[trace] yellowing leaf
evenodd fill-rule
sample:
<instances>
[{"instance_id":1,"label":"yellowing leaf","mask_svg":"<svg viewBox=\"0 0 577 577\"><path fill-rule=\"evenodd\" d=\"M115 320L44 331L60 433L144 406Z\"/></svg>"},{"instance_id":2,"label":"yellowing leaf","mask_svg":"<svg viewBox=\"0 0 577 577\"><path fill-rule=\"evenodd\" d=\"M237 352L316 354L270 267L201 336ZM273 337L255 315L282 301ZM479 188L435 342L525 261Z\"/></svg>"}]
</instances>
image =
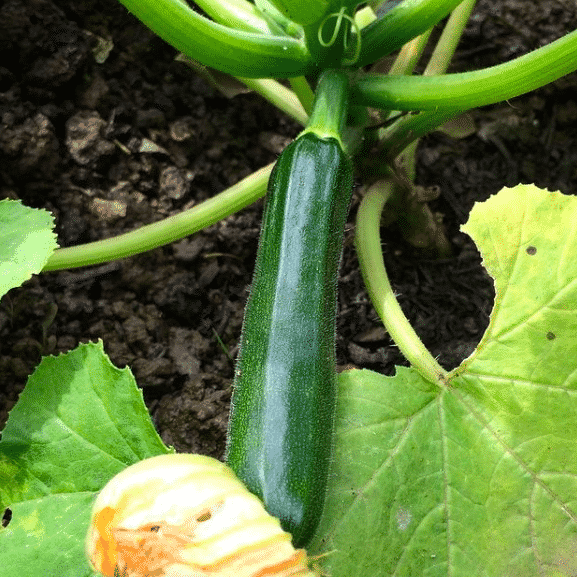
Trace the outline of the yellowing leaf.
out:
<instances>
[{"instance_id":1,"label":"yellowing leaf","mask_svg":"<svg viewBox=\"0 0 577 577\"><path fill-rule=\"evenodd\" d=\"M464 230L473 237L495 282L496 298L489 327L475 353L449 375L449 387L435 389L411 369L399 368L394 378L365 371L352 371L341 374L335 459L325 513L311 553L328 553L322 564L332 577L436 577L490 577L569 576L577 573L577 309L577 198L525 185L503 190L483 203L476 204Z\"/></svg>"}]
</instances>

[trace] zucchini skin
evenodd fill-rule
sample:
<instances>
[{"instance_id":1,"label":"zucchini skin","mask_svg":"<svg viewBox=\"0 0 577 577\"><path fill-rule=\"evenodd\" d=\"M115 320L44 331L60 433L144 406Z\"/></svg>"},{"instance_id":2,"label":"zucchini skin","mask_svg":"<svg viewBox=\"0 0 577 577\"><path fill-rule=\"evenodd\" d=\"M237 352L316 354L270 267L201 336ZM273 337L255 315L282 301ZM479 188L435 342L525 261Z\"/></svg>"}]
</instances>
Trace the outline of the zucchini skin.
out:
<instances>
[{"instance_id":1,"label":"zucchini skin","mask_svg":"<svg viewBox=\"0 0 577 577\"><path fill-rule=\"evenodd\" d=\"M344 230L352 189L352 165L336 138L322 138L310 132L300 136L283 151L270 177L251 292L246 306L239 357L237 363L228 432L227 461L251 491L262 499L268 512L280 519L283 529L292 534L295 546L302 547L313 535L323 510L332 444L336 398L335 325L338 270L342 251Z\"/></svg>"}]
</instances>

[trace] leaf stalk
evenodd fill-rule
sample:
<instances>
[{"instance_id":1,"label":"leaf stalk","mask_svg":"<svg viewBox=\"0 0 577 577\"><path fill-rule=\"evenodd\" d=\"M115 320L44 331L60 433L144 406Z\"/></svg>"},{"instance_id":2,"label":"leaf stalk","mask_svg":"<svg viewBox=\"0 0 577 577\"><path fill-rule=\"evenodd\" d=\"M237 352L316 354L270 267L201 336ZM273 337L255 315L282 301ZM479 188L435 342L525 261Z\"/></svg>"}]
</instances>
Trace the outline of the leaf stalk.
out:
<instances>
[{"instance_id":1,"label":"leaf stalk","mask_svg":"<svg viewBox=\"0 0 577 577\"><path fill-rule=\"evenodd\" d=\"M358 80L352 88L352 97L357 104L387 109L409 111L417 110L436 111L464 110L507 100L539 88L577 70L577 31L574 31L549 44L508 62L484 69L471 72L429 76L403 76L369 75Z\"/></svg>"},{"instance_id":2,"label":"leaf stalk","mask_svg":"<svg viewBox=\"0 0 577 577\"><path fill-rule=\"evenodd\" d=\"M427 350L403 312L394 294L386 272L381 246L380 233L380 217L385 204L393 193L394 182L390 179L381 181L369 189L358 210L355 240L361 271L371 300L386 329L398 347L411 364L426 380L439 386L446 385L447 373Z\"/></svg>"},{"instance_id":3,"label":"leaf stalk","mask_svg":"<svg viewBox=\"0 0 577 577\"><path fill-rule=\"evenodd\" d=\"M268 180L274 164L269 164L221 193L188 210L165 219L139 228L133 231L111 238L72 247L59 249L52 254L42 272L52 271L98 264L131 256L169 244L199 231L244 208L265 195Z\"/></svg>"}]
</instances>

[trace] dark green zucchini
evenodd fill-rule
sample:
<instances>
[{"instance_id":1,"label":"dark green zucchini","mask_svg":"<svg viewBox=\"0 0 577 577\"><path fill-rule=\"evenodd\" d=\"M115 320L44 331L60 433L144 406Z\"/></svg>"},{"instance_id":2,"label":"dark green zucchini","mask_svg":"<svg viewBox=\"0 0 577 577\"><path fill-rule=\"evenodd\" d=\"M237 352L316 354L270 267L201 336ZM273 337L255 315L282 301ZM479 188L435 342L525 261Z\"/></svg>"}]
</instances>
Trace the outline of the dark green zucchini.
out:
<instances>
[{"instance_id":1,"label":"dark green zucchini","mask_svg":"<svg viewBox=\"0 0 577 577\"><path fill-rule=\"evenodd\" d=\"M268 511L279 518L284 529L292 534L295 546L303 546L313 535L323 509L332 443L336 388L335 355L335 327L337 280L344 230L352 188L352 166L338 138L320 136L325 132L312 130L301 135L282 152L270 178L253 281L246 309L231 406L226 460L252 492L262 498Z\"/></svg>"}]
</instances>

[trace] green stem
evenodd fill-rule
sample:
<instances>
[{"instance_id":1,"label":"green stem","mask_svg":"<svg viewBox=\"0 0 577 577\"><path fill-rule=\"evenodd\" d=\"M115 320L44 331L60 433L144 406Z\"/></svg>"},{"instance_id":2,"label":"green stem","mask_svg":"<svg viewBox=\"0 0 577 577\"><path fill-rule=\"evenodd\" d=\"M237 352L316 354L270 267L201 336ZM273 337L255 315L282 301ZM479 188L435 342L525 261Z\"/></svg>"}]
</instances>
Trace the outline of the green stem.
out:
<instances>
[{"instance_id":1,"label":"green stem","mask_svg":"<svg viewBox=\"0 0 577 577\"><path fill-rule=\"evenodd\" d=\"M328 69L324 72L319 81L317 88L312 112L306 129L301 134L308 132L313 132L321 138L335 138L342 144L341 138L348 110L348 96L349 80L347 74L341 70Z\"/></svg>"},{"instance_id":2,"label":"green stem","mask_svg":"<svg viewBox=\"0 0 577 577\"><path fill-rule=\"evenodd\" d=\"M263 34L270 34L272 33L280 35L285 34L280 26L274 26L274 30L271 29L272 24L263 18L260 12L255 5L245 0L195 0L195 3L207 14L217 22L234 29Z\"/></svg>"},{"instance_id":3,"label":"green stem","mask_svg":"<svg viewBox=\"0 0 577 577\"><path fill-rule=\"evenodd\" d=\"M380 143L382 149L386 154L386 161L390 162L405 150L406 147L416 140L432 131L451 119L461 114L464 110L433 110L420 113L416 115L410 115L398 120L388 133L382 139Z\"/></svg>"},{"instance_id":4,"label":"green stem","mask_svg":"<svg viewBox=\"0 0 577 577\"><path fill-rule=\"evenodd\" d=\"M259 78L271 77L284 78L303 75L315 69L310 55L303 42L287 37L251 33L233 29L214 22L200 15L179 0L120 0L122 4L154 32L178 50L205 65L236 76Z\"/></svg>"},{"instance_id":5,"label":"green stem","mask_svg":"<svg viewBox=\"0 0 577 577\"><path fill-rule=\"evenodd\" d=\"M404 117L390 128L380 132L382 146L385 151L389 162L401 154L405 157L405 167L410 168L409 179L414 180L414 152L418 138L437 127L451 118L461 113L461 111L446 111L442 110L425 112L415 116ZM464 0L451 14L423 74L424 76L428 76L445 73L453 56L476 0ZM407 150L408 146L412 148L413 152Z\"/></svg>"},{"instance_id":6,"label":"green stem","mask_svg":"<svg viewBox=\"0 0 577 577\"><path fill-rule=\"evenodd\" d=\"M423 73L424 76L430 76L445 73L448 67L467 24L471 13L475 5L476 0L463 0L461 4L454 9L450 16L436 45L432 55Z\"/></svg>"},{"instance_id":7,"label":"green stem","mask_svg":"<svg viewBox=\"0 0 577 577\"><path fill-rule=\"evenodd\" d=\"M450 13L462 0L405 0L361 30L361 52L357 65L361 67L374 62L394 51L399 49L411 39L422 34Z\"/></svg>"},{"instance_id":8,"label":"green stem","mask_svg":"<svg viewBox=\"0 0 577 577\"><path fill-rule=\"evenodd\" d=\"M432 31L432 27L422 34L405 43L399 52L387 75L411 75L422 55ZM381 115L382 121L398 113L399 111L388 110L386 114ZM379 140L382 140L383 136L388 132L382 127L379 131ZM378 61L375 65L375 67L379 66Z\"/></svg>"},{"instance_id":9,"label":"green stem","mask_svg":"<svg viewBox=\"0 0 577 577\"><path fill-rule=\"evenodd\" d=\"M408 75L412 74L423 52L432 31L432 27L422 34L414 38L403 46L401 49L388 73L390 75Z\"/></svg>"},{"instance_id":10,"label":"green stem","mask_svg":"<svg viewBox=\"0 0 577 577\"><path fill-rule=\"evenodd\" d=\"M276 81L271 79L261 79L237 78L248 87L262 96L279 109L298 122L305 127L308 120L308 116L295 93Z\"/></svg>"},{"instance_id":11,"label":"green stem","mask_svg":"<svg viewBox=\"0 0 577 577\"><path fill-rule=\"evenodd\" d=\"M294 22L276 8L273 3L267 0L254 0L255 5L259 11L268 22L269 20L274 28L279 27L286 34L295 38L302 38L304 34L302 26Z\"/></svg>"},{"instance_id":12,"label":"green stem","mask_svg":"<svg viewBox=\"0 0 577 577\"><path fill-rule=\"evenodd\" d=\"M386 272L381 247L380 232L380 217L384 206L393 191L393 181L386 180L371 188L363 199L358 211L355 241L361 270L370 298L385 327L401 351L411 364L426 380L439 386L446 383L447 372L440 366L424 345L403 313L399 304L395 297Z\"/></svg>"},{"instance_id":13,"label":"green stem","mask_svg":"<svg viewBox=\"0 0 577 577\"><path fill-rule=\"evenodd\" d=\"M376 20L377 18L373 10L370 6L365 6L359 10L355 11L354 17L360 30L361 29L367 26Z\"/></svg>"},{"instance_id":14,"label":"green stem","mask_svg":"<svg viewBox=\"0 0 577 577\"><path fill-rule=\"evenodd\" d=\"M295 77L288 79L291 87L297 96L307 115L311 114L314 98L314 94L307 80L304 76L299 77Z\"/></svg>"},{"instance_id":15,"label":"green stem","mask_svg":"<svg viewBox=\"0 0 577 577\"><path fill-rule=\"evenodd\" d=\"M44 268L42 272L92 265L124 258L163 246L183 238L211 225L251 204L265 195L268 181L273 165L270 164L217 195L186 211L127 233L111 238L82 245L56 250Z\"/></svg>"},{"instance_id":16,"label":"green stem","mask_svg":"<svg viewBox=\"0 0 577 577\"><path fill-rule=\"evenodd\" d=\"M463 110L495 103L524 94L552 82L565 75L577 70L577 31L573 31L565 36L532 52L505 63L477 71L434 76L392 76L377 75L367 76L357 81L352 90L352 97L355 103L380 108L398 110Z\"/></svg>"}]
</instances>

